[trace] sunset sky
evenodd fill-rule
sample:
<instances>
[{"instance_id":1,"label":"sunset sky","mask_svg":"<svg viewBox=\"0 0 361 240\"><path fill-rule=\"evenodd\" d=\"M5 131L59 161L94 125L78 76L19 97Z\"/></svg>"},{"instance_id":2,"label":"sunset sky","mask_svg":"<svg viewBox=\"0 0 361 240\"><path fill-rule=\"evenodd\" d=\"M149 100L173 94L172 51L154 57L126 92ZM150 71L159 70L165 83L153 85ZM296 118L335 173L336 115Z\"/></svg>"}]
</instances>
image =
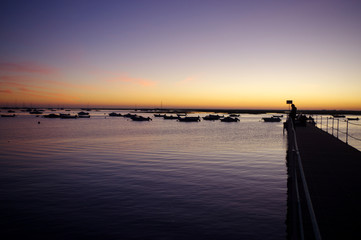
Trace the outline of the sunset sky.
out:
<instances>
[{"instance_id":1,"label":"sunset sky","mask_svg":"<svg viewBox=\"0 0 361 240\"><path fill-rule=\"evenodd\" d=\"M180 107L201 107L251 109L287 109L286 100L293 99L299 109L338 109L361 110L361 0L314 0L304 1L264 0L206 1L168 0L162 1L152 0L76 1L32 1L2 0L0 6L0 106L31 106L144 107Z\"/></svg>"}]
</instances>

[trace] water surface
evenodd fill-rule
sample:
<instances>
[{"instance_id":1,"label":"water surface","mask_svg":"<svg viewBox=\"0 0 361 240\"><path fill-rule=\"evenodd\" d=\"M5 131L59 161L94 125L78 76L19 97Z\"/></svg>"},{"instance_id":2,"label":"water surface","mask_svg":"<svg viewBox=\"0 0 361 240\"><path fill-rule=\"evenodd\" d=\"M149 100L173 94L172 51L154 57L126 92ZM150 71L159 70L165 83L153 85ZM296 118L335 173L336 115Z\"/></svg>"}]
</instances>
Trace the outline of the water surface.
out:
<instances>
[{"instance_id":1,"label":"water surface","mask_svg":"<svg viewBox=\"0 0 361 240\"><path fill-rule=\"evenodd\" d=\"M287 175L285 162L286 148L286 138L282 133L282 123L264 123L259 120L265 115L241 115L239 123L225 123L218 121L203 121L196 123L187 123L155 118L150 122L134 122L128 119L106 117L107 111L91 112L91 119L43 119L25 114L12 118L0 118L0 194L3 230L5 235L18 236L35 236L41 239L236 239L286 239Z\"/></svg>"}]
</instances>

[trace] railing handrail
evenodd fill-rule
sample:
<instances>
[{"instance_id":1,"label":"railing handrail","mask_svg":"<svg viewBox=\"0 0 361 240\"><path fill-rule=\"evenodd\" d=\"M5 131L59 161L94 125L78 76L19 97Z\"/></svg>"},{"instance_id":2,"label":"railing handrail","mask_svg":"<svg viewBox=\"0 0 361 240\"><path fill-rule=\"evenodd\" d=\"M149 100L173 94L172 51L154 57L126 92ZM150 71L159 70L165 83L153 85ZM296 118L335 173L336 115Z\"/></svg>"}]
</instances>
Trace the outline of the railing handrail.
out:
<instances>
[{"instance_id":1,"label":"railing handrail","mask_svg":"<svg viewBox=\"0 0 361 240\"><path fill-rule=\"evenodd\" d=\"M300 175L303 186L304 193L311 220L312 228L313 228L314 236L316 240L321 240L321 236L316 218L314 211L313 206L308 188L308 187L305 175L303 169L301 158L298 147L296 135L296 132L293 125L293 122L290 118L287 120L289 129L288 134L291 130L292 136L292 141L293 145L291 148L295 150L297 163L298 165ZM303 233L301 233L301 236L303 236ZM302 225L300 228L303 229Z\"/></svg>"},{"instance_id":2,"label":"railing handrail","mask_svg":"<svg viewBox=\"0 0 361 240\"><path fill-rule=\"evenodd\" d=\"M337 133L337 137L338 139L338 134L339 132L343 134L345 134L345 143L348 144L348 139L349 137L355 140L360 141L361 141L361 138L356 137L350 134L348 130L349 130L349 124L357 126L361 126L361 124L357 124L352 122L351 123L349 119L345 119L344 122L346 122L346 132L344 132L339 129L339 125L337 125L337 130L336 128ZM340 119L334 117L330 117L326 116L327 121L326 130L322 129L322 127L324 124L322 122L322 115L320 118L320 126L319 128L325 132L326 132L332 135L333 136L334 136L333 131L334 130L334 126L332 124L332 134L328 132L328 119L332 119L333 121L331 122L334 122L335 119L339 122ZM316 118L316 122L318 125L318 122Z\"/></svg>"}]
</instances>

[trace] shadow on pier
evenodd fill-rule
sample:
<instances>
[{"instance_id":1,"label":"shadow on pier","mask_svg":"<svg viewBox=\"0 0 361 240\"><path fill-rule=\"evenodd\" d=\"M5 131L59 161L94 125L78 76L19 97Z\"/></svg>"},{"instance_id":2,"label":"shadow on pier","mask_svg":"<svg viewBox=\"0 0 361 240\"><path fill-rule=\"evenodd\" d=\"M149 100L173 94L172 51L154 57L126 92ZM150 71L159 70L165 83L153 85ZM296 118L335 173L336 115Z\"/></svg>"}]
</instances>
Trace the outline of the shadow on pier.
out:
<instances>
[{"instance_id":1,"label":"shadow on pier","mask_svg":"<svg viewBox=\"0 0 361 240\"><path fill-rule=\"evenodd\" d=\"M287 121L288 143L287 161L288 171L288 211L287 215L288 239L361 239L361 152L329 134L310 124L303 127L298 127L294 130L292 121Z\"/></svg>"}]
</instances>

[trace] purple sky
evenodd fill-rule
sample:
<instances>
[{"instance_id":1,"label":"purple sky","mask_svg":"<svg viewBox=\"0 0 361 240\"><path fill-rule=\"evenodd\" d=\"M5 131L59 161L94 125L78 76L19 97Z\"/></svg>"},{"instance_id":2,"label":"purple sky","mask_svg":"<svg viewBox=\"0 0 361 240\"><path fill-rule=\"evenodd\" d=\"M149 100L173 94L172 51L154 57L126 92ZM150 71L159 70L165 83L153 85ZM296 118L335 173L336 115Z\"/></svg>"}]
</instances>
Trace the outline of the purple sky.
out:
<instances>
[{"instance_id":1,"label":"purple sky","mask_svg":"<svg viewBox=\"0 0 361 240\"><path fill-rule=\"evenodd\" d=\"M361 27L361 1L198 1L2 1L0 11L1 44L0 49L0 91L4 93L0 99L1 103L46 101L51 93L73 96L81 88L81 93L73 101L74 105L85 103L119 105L135 104L153 106L163 101L172 106L214 105L228 107L281 107L286 99L291 98L308 107L317 102L321 108L346 108L361 109ZM32 67L58 70L50 74L25 70ZM20 84L43 98L28 95L19 88ZM68 84L75 84L80 88L64 87ZM61 87L50 82L64 83ZM52 103L60 100L48 99ZM10 69L11 64L19 67Z\"/></svg>"}]
</instances>

